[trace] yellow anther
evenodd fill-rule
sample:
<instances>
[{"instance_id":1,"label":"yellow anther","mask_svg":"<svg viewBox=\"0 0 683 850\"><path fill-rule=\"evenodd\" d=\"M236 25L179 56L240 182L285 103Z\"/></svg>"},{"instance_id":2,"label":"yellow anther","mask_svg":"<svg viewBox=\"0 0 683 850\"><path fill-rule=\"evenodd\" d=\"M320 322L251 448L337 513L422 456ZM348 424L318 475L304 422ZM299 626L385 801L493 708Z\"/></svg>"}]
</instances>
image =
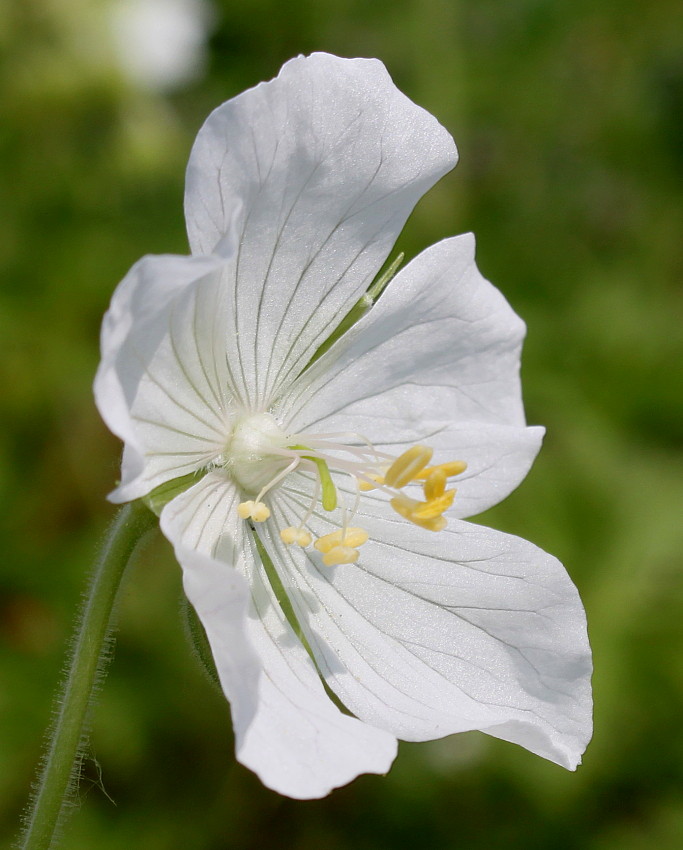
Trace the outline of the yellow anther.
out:
<instances>
[{"instance_id":1,"label":"yellow anther","mask_svg":"<svg viewBox=\"0 0 683 850\"><path fill-rule=\"evenodd\" d=\"M440 496L421 504L412 511L410 519L426 520L439 516L452 505L455 495L455 489L445 492Z\"/></svg>"},{"instance_id":2,"label":"yellow anther","mask_svg":"<svg viewBox=\"0 0 683 850\"><path fill-rule=\"evenodd\" d=\"M409 520L411 512L422 503L401 494L389 501L393 509L403 517Z\"/></svg>"},{"instance_id":3,"label":"yellow anther","mask_svg":"<svg viewBox=\"0 0 683 850\"><path fill-rule=\"evenodd\" d=\"M251 517L251 513L254 506L254 502L250 500L239 504L237 510L238 514L241 519L247 519Z\"/></svg>"},{"instance_id":4,"label":"yellow anther","mask_svg":"<svg viewBox=\"0 0 683 850\"><path fill-rule=\"evenodd\" d=\"M243 519L251 518L256 522L262 522L268 519L270 515L270 511L264 503L249 500L239 504L237 510L239 516Z\"/></svg>"},{"instance_id":5,"label":"yellow anther","mask_svg":"<svg viewBox=\"0 0 683 850\"><path fill-rule=\"evenodd\" d=\"M266 520L270 517L270 510L264 503L260 502L255 502L252 511L251 515L252 519L256 522L262 522Z\"/></svg>"},{"instance_id":6,"label":"yellow anther","mask_svg":"<svg viewBox=\"0 0 683 850\"><path fill-rule=\"evenodd\" d=\"M431 519L419 520L412 518L411 521L415 524L429 531L438 532L443 530L447 525L447 521L445 517L441 516L438 516Z\"/></svg>"},{"instance_id":7,"label":"yellow anther","mask_svg":"<svg viewBox=\"0 0 683 850\"><path fill-rule=\"evenodd\" d=\"M298 533L298 529L291 527L286 527L280 531L280 536L282 540L285 544L290 545L297 541Z\"/></svg>"},{"instance_id":8,"label":"yellow anther","mask_svg":"<svg viewBox=\"0 0 683 850\"><path fill-rule=\"evenodd\" d=\"M459 474L467 469L467 464L463 461L458 460L424 468L413 477L421 480L429 478L436 470L441 470L445 473L446 477L451 477Z\"/></svg>"},{"instance_id":9,"label":"yellow anther","mask_svg":"<svg viewBox=\"0 0 683 850\"><path fill-rule=\"evenodd\" d=\"M430 501L444 495L447 481L447 475L441 468L436 467L426 480L423 489L426 501Z\"/></svg>"},{"instance_id":10,"label":"yellow anther","mask_svg":"<svg viewBox=\"0 0 683 850\"><path fill-rule=\"evenodd\" d=\"M359 552L354 548L344 545L336 545L323 555L323 563L327 566L353 563L359 558Z\"/></svg>"},{"instance_id":11,"label":"yellow anther","mask_svg":"<svg viewBox=\"0 0 683 850\"><path fill-rule=\"evenodd\" d=\"M374 483L369 482L364 480L358 479L358 487L360 491L365 492L373 490L378 485L384 484L384 477L380 475L370 473L367 474L367 478L371 479Z\"/></svg>"},{"instance_id":12,"label":"yellow anther","mask_svg":"<svg viewBox=\"0 0 683 850\"><path fill-rule=\"evenodd\" d=\"M400 488L404 486L414 479L426 466L431 459L433 451L429 446L416 445L409 449L398 457L391 465L387 471L385 477L386 484L391 487Z\"/></svg>"},{"instance_id":13,"label":"yellow anther","mask_svg":"<svg viewBox=\"0 0 683 850\"><path fill-rule=\"evenodd\" d=\"M429 503L421 502L407 497L401 494L390 501L392 508L404 518L427 530L434 531L441 531L446 527L447 521L443 516L439 515L429 518L422 518L416 515L416 509L423 508Z\"/></svg>"},{"instance_id":14,"label":"yellow anther","mask_svg":"<svg viewBox=\"0 0 683 850\"><path fill-rule=\"evenodd\" d=\"M303 547L308 546L311 542L312 539L310 533L301 528L288 527L280 531L280 536L284 543L290 545L295 543Z\"/></svg>"},{"instance_id":15,"label":"yellow anther","mask_svg":"<svg viewBox=\"0 0 683 850\"><path fill-rule=\"evenodd\" d=\"M330 552L336 548L355 548L365 543L368 539L369 535L364 529L357 527L350 527L346 529L342 540L342 530L335 531L318 539L314 545L317 550L325 554Z\"/></svg>"}]
</instances>

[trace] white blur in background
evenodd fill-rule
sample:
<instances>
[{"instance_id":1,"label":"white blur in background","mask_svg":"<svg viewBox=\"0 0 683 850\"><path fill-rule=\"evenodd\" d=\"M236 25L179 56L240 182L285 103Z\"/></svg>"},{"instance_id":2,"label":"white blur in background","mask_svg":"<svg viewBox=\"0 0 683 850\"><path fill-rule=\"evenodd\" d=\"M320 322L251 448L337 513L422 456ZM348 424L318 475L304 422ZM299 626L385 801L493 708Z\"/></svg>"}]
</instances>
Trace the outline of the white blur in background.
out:
<instances>
[{"instance_id":1,"label":"white blur in background","mask_svg":"<svg viewBox=\"0 0 683 850\"><path fill-rule=\"evenodd\" d=\"M114 45L121 68L131 82L149 90L164 91L177 88L200 77L205 70L207 59L207 41L216 21L215 8L206 0L115 0L110 9L110 18Z\"/></svg>"}]
</instances>

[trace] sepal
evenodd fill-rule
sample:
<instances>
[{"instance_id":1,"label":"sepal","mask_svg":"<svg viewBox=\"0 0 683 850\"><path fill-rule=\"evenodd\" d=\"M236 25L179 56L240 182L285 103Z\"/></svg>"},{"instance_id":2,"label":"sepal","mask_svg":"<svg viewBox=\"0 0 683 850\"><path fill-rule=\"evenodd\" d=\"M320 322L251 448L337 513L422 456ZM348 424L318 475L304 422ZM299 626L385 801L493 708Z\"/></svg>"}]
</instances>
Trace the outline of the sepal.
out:
<instances>
[{"instance_id":1,"label":"sepal","mask_svg":"<svg viewBox=\"0 0 683 850\"><path fill-rule=\"evenodd\" d=\"M164 507L177 496L184 492L199 481L207 471L200 470L161 484L140 500L159 518Z\"/></svg>"},{"instance_id":2,"label":"sepal","mask_svg":"<svg viewBox=\"0 0 683 850\"><path fill-rule=\"evenodd\" d=\"M222 689L205 630L195 610L183 593L180 604L180 608L185 634L194 656L199 663L207 677L215 688L222 693Z\"/></svg>"}]
</instances>

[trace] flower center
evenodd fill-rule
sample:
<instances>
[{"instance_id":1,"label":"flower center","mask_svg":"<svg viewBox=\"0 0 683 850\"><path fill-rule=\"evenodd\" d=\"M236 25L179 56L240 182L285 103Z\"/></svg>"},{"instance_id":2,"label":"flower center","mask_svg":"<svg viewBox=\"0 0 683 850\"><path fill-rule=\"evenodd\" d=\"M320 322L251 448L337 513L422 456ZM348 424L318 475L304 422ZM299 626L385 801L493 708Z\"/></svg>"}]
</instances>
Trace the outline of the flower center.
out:
<instances>
[{"instance_id":1,"label":"flower center","mask_svg":"<svg viewBox=\"0 0 683 850\"><path fill-rule=\"evenodd\" d=\"M363 528L349 526L359 506L362 493L376 489L389 495L391 507L402 517L426 530L440 531L448 524L443 514L453 503L456 489L447 489L448 479L464 471L467 465L461 460L430 466L433 452L429 446L415 445L397 457L378 450L361 435L352 433L287 435L270 414L256 414L239 421L223 456L223 463L240 486L255 498L239 503L238 514L242 519L263 522L271 516L264 497L298 467L313 473L315 484L311 502L298 524L280 530L280 538L288 545L309 546L313 538L306 526L319 503L325 511L337 512L340 500L332 473L348 475L355 491L354 506L341 505L340 529L317 539L314 547L323 554L322 562L329 566L355 562L359 556L358 547L367 541L369 535ZM409 497L402 489L413 483L422 486L422 498Z\"/></svg>"},{"instance_id":2,"label":"flower center","mask_svg":"<svg viewBox=\"0 0 683 850\"><path fill-rule=\"evenodd\" d=\"M287 466L287 460L280 454L287 444L287 437L272 416L264 413L251 415L239 421L234 429L223 456L223 461L240 487L247 492L255 494L271 481L276 473Z\"/></svg>"}]
</instances>

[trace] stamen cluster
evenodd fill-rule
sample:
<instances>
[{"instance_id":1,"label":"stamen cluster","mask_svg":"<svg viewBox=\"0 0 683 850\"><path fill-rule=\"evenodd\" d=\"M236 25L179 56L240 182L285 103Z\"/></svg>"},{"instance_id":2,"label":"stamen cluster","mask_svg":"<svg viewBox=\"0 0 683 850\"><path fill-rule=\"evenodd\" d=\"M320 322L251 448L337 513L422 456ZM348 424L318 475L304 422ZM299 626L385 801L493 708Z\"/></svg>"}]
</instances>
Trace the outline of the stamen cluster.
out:
<instances>
[{"instance_id":1,"label":"stamen cluster","mask_svg":"<svg viewBox=\"0 0 683 850\"><path fill-rule=\"evenodd\" d=\"M291 445L270 449L278 470L253 500L243 501L237 508L240 518L262 523L271 517L270 509L261 499L299 465L314 473L315 490L309 506L297 525L280 529L280 538L286 544L308 547L314 540L306 525L319 503L324 510L331 512L337 508L338 494L329 469L349 475L353 480L356 492L355 504L351 510L343 506L341 528L317 539L313 545L322 555L322 561L327 566L355 563L359 557L359 548L370 538L366 530L348 525L357 511L361 493L377 489L388 494L392 508L402 517L426 530L439 531L446 527L447 521L443 514L452 504L457 490L447 489L448 479L466 470L466 463L458 460L429 467L433 452L432 447L417 444L396 457L378 451L364 438L356 434L329 434L325 435L306 435L304 444L292 441ZM402 488L415 483L422 483L424 499L409 498ZM366 445L359 446L332 442L330 438L354 437Z\"/></svg>"},{"instance_id":2,"label":"stamen cluster","mask_svg":"<svg viewBox=\"0 0 683 850\"><path fill-rule=\"evenodd\" d=\"M468 465L462 461L454 461L434 466L428 466L434 452L429 446L416 445L399 456L388 469L384 477L376 479L374 485L362 487L367 490L383 484L398 490L412 483L423 482L424 500L413 499L400 492L391 499L390 504L397 513L414 524L431 531L440 531L448 525L443 513L452 505L456 492L455 488L446 490L448 478L462 473Z\"/></svg>"}]
</instances>

